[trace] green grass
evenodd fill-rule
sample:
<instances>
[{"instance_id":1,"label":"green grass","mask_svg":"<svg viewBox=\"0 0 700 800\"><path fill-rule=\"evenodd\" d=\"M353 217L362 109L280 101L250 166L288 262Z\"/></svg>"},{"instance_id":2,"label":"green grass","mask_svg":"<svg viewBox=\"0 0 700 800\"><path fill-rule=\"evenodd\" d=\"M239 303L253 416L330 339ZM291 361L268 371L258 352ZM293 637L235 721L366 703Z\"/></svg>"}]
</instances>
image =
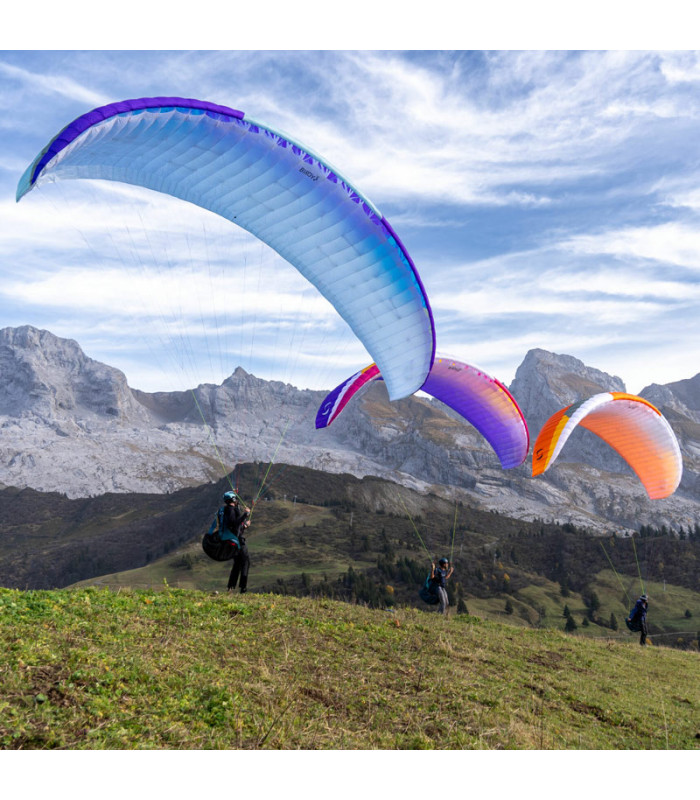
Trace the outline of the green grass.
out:
<instances>
[{"instance_id":1,"label":"green grass","mask_svg":"<svg viewBox=\"0 0 700 800\"><path fill-rule=\"evenodd\" d=\"M376 566L381 551L380 526L390 531L395 558L408 557L425 564L425 575L430 565L408 520L386 516L371 518L371 527L365 514L355 512L356 529L338 523L337 511L318 506L279 500L258 506L248 543L251 557L249 588L252 592L281 592L279 581L283 582L300 594L302 572L311 580L311 594L319 594L318 586L325 580L334 586L350 568L367 573L378 586L392 585L397 605L425 607L418 597L418 584L379 574ZM600 624L582 624L588 613L584 593L572 591L564 598L560 585L535 572L500 561L486 569L486 578L508 572L517 577L518 588L508 594L491 589L476 593L484 585L474 581L473 573L481 542L490 538L473 530L462 536L469 546L465 553L456 552L454 586L459 586L470 613L484 619L524 627L564 630L564 608L568 605L581 635L597 638L630 638L623 622L642 587L637 576L620 574L607 567L588 575L589 588L597 594L601 605L596 615ZM199 537L162 558L138 569L103 575L75 584L78 589L86 587L158 589L165 580L170 587L210 592L225 589L232 562L214 562L203 553ZM648 581L643 586L652 597L649 620L651 634L662 643L696 647L700 609L698 592L679 586ZM357 542L368 532L373 546L365 553ZM618 631L608 628L611 614L617 619ZM507 598L513 604L513 614L504 612ZM593 553L600 550L597 541L592 542ZM686 609L693 610L690 619L683 616ZM525 555L528 542L518 545ZM506 552L512 540L504 538ZM468 585L465 572L472 573ZM453 509L446 521L451 524ZM546 553L540 562L547 563ZM342 512L349 521L349 512Z\"/></svg>"},{"instance_id":2,"label":"green grass","mask_svg":"<svg viewBox=\"0 0 700 800\"><path fill-rule=\"evenodd\" d=\"M700 673L697 654L660 647L641 648L631 636L622 641L589 639L552 630L519 627L465 615L445 617L402 607L391 613L333 601L268 594L231 595L163 587L161 591L82 588L46 591L0 590L0 746L5 749L545 749L696 749L700 743Z\"/></svg>"}]
</instances>

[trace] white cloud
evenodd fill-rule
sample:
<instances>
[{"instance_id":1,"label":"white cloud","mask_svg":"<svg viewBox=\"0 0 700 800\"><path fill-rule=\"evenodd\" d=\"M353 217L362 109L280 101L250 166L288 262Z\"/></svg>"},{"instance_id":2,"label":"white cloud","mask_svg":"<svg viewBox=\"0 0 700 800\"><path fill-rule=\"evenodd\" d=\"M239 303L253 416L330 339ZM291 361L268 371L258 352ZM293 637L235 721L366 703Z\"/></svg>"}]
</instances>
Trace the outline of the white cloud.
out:
<instances>
[{"instance_id":1,"label":"white cloud","mask_svg":"<svg viewBox=\"0 0 700 800\"><path fill-rule=\"evenodd\" d=\"M300 292L297 287L285 288L285 284L296 283L274 274L274 280L254 280L254 291L243 292L239 275L230 273L217 276L217 286L213 289L205 273L175 268L165 273L155 270L142 271L108 268L98 269L75 267L43 272L33 278L25 275L14 280L6 278L0 289L0 295L14 302L20 302L77 313L108 314L115 316L187 320L214 319L217 314L228 319L256 313L262 316L274 310L280 315L275 322L295 319L301 306L305 307L306 320L297 324L319 324L338 315L329 303L314 290ZM260 325L265 324L263 316Z\"/></svg>"},{"instance_id":2,"label":"white cloud","mask_svg":"<svg viewBox=\"0 0 700 800\"><path fill-rule=\"evenodd\" d=\"M485 55L483 65L476 65L463 56L442 69L409 61L402 54L342 53L329 71L324 61L316 76L343 114L329 117L325 107L297 109L294 103L270 110L283 126L325 156L378 203L414 195L456 203L508 204L549 202L548 193L531 189L600 174L611 167L611 154L646 122L642 110L665 117L691 110L687 100L678 108L675 98L662 97L652 103L629 97L661 91L661 80L655 68L656 55L643 53L601 53L579 54L527 52ZM529 184L529 189L513 188L513 184Z\"/></svg>"},{"instance_id":3,"label":"white cloud","mask_svg":"<svg viewBox=\"0 0 700 800\"><path fill-rule=\"evenodd\" d=\"M47 96L53 95L87 104L91 107L105 104L110 101L104 95L89 88L69 77L51 72L37 73L0 61L0 78L10 79L20 83L24 91L34 92L40 95Z\"/></svg>"},{"instance_id":4,"label":"white cloud","mask_svg":"<svg viewBox=\"0 0 700 800\"><path fill-rule=\"evenodd\" d=\"M661 263L674 264L692 269L700 270L700 229L676 221L648 227L633 227L615 230L599 234L590 234L571 237L561 245L562 249L576 253L613 255L619 257L651 259Z\"/></svg>"},{"instance_id":5,"label":"white cloud","mask_svg":"<svg viewBox=\"0 0 700 800\"><path fill-rule=\"evenodd\" d=\"M700 82L700 61L697 52L687 51L683 52L665 52L661 54L660 65L660 69L665 78L670 84L683 83L693 83Z\"/></svg>"},{"instance_id":6,"label":"white cloud","mask_svg":"<svg viewBox=\"0 0 700 800\"><path fill-rule=\"evenodd\" d=\"M689 209L694 212L700 211L700 199L699 176L693 169L682 172L684 174L661 178L651 189L652 193L659 196L661 205L677 208Z\"/></svg>"}]
</instances>

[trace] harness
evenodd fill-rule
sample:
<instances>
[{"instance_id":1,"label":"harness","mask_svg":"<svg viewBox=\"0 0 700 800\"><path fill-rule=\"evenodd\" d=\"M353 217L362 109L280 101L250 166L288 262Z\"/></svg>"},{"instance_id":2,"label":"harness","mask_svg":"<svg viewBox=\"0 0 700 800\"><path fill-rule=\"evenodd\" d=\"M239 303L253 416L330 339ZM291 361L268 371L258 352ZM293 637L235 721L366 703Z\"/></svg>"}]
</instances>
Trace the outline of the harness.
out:
<instances>
[{"instance_id":1,"label":"harness","mask_svg":"<svg viewBox=\"0 0 700 800\"><path fill-rule=\"evenodd\" d=\"M218 561L226 561L234 558L240 550L245 541L244 537L237 535L224 525L226 506L222 506L218 510L214 521L208 533L203 536L202 545L204 552L212 559Z\"/></svg>"}]
</instances>

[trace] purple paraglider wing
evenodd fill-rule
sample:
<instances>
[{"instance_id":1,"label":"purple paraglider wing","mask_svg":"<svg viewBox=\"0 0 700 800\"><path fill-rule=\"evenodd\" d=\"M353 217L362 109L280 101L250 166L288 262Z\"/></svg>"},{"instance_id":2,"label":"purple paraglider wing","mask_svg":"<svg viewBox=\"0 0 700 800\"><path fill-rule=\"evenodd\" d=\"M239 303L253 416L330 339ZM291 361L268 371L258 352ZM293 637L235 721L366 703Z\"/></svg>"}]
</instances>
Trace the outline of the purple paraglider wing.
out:
<instances>
[{"instance_id":1,"label":"purple paraglider wing","mask_svg":"<svg viewBox=\"0 0 700 800\"><path fill-rule=\"evenodd\" d=\"M317 429L327 427L333 422L356 392L370 381L381 377L377 365L373 363L354 374L328 394L318 410L315 424Z\"/></svg>"},{"instance_id":2,"label":"purple paraglider wing","mask_svg":"<svg viewBox=\"0 0 700 800\"><path fill-rule=\"evenodd\" d=\"M421 389L450 407L474 426L490 444L504 469L516 468L526 459L529 448L529 433L523 414L511 394L501 382L475 367L451 358L437 356L427 379Z\"/></svg>"},{"instance_id":3,"label":"purple paraglider wing","mask_svg":"<svg viewBox=\"0 0 700 800\"><path fill-rule=\"evenodd\" d=\"M529 448L529 432L523 414L507 388L499 381L478 368L448 357L438 355L421 390L450 407L476 428L489 443L504 469L516 468L526 459ZM376 365L372 364L352 376L336 388L326 397L319 410L316 419L316 428L327 427L335 420L352 397L369 381L382 378Z\"/></svg>"}]
</instances>

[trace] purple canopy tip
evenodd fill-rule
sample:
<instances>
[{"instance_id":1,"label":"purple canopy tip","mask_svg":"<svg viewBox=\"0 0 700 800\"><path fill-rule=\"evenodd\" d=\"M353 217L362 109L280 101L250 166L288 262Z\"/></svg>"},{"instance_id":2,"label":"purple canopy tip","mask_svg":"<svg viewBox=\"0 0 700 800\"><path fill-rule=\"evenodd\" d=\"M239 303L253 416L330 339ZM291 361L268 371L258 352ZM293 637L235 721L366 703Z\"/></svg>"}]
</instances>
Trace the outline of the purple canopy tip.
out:
<instances>
[{"instance_id":1,"label":"purple canopy tip","mask_svg":"<svg viewBox=\"0 0 700 800\"><path fill-rule=\"evenodd\" d=\"M80 116L64 128L49 144L37 161L31 177L30 186L33 185L44 166L88 128L108 118L133 111L152 109L173 109L178 108L198 110L213 116L241 119L245 116L243 112L210 102L176 97L155 97L134 99L115 102L95 109Z\"/></svg>"}]
</instances>

